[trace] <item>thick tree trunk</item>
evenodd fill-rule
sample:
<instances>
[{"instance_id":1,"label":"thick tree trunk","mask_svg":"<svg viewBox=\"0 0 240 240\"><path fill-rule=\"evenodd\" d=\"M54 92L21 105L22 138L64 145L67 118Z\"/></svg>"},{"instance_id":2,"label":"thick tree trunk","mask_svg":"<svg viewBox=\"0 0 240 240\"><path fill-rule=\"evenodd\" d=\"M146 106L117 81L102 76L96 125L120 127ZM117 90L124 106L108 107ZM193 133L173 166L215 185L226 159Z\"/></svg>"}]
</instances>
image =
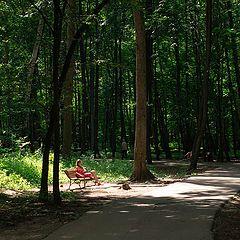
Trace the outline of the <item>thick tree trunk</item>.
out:
<instances>
[{"instance_id":1,"label":"thick tree trunk","mask_svg":"<svg viewBox=\"0 0 240 240\"><path fill-rule=\"evenodd\" d=\"M63 157L67 157L71 154L72 138L73 118L72 120L73 114L72 108L73 90L73 79L75 72L75 68L74 57L72 57L67 74L66 79L64 86L63 92L64 94L64 99L63 120L63 147L62 151ZM68 0L67 7L67 47L68 49L73 39L74 34L75 30L75 26L74 22L75 16L74 9L75 11L75 5L73 0Z\"/></svg>"},{"instance_id":2,"label":"thick tree trunk","mask_svg":"<svg viewBox=\"0 0 240 240\"><path fill-rule=\"evenodd\" d=\"M136 120L135 135L134 158L134 171L131 178L132 180L143 181L150 179L154 177L151 173L147 168L146 163L146 119L147 115L146 102L147 98L146 93L146 42L144 24L143 15L143 11L136 10L133 15L134 15L134 19L136 35L136 95Z\"/></svg>"}]
</instances>

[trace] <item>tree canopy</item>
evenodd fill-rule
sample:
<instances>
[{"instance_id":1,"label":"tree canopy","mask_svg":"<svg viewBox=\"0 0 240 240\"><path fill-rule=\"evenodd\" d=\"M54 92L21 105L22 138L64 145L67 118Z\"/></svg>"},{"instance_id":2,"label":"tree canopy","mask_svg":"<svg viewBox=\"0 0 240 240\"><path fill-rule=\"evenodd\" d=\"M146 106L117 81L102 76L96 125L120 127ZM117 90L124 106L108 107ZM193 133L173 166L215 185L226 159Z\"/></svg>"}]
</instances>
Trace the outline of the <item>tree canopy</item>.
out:
<instances>
[{"instance_id":1,"label":"tree canopy","mask_svg":"<svg viewBox=\"0 0 240 240\"><path fill-rule=\"evenodd\" d=\"M0 6L1 25L0 30L0 142L1 151L8 151L18 147L19 142L28 143L32 152L41 147L45 152L46 168L50 149L54 149L57 164L55 170L57 175L59 157L62 153L66 159L74 150L83 154L92 152L97 159L104 153L115 158L121 150L121 143L124 138L127 142L129 152L133 153L136 140L141 141L146 148L143 161L151 163L152 159L171 158L175 150L183 154L193 150L193 158L204 157L207 152L211 152L218 161L226 161L239 156L240 144L240 91L239 48L240 4L238 0L192 1L155 1L151 0L137 1L85 0L81 1L59 0L47 1L37 0L13 1L1 1ZM137 72L137 64L136 57L139 47L135 33L137 25L133 15L141 10L144 29L145 55L140 64L146 61L145 73ZM134 125L141 114L137 116L136 105L139 97L144 98L146 109L146 135L135 134L143 125ZM136 92L139 77L143 77L145 93ZM141 146L129 158L140 154ZM41 174L47 177L47 170ZM58 176L56 175L56 189ZM203 108L205 113L201 115ZM143 70L142 64L139 69Z\"/></svg>"}]
</instances>

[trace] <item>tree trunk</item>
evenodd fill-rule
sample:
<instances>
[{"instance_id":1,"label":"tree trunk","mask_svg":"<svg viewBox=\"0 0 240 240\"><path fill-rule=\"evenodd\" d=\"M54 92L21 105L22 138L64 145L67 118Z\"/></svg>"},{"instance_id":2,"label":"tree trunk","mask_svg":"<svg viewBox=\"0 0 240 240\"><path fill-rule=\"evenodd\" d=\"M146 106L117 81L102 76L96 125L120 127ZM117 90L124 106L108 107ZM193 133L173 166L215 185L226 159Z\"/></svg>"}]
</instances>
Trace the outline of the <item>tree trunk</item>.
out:
<instances>
[{"instance_id":1,"label":"tree trunk","mask_svg":"<svg viewBox=\"0 0 240 240\"><path fill-rule=\"evenodd\" d=\"M80 49L81 67L82 87L82 102L81 123L81 139L80 143L81 149L81 153L83 153L86 151L87 147L87 139L86 141L88 129L87 126L88 123L87 118L89 113L88 110L87 90L87 83L86 68L87 60L86 53L86 49L84 45L83 37L81 37L79 41Z\"/></svg>"},{"instance_id":2,"label":"tree trunk","mask_svg":"<svg viewBox=\"0 0 240 240\"><path fill-rule=\"evenodd\" d=\"M136 114L135 135L134 158L134 171L131 177L132 180L141 181L149 180L154 178L151 172L147 169L146 162L146 119L147 115L146 102L146 58L146 42L144 25L143 12L139 10L135 10L134 14L134 20L136 35L136 96Z\"/></svg>"},{"instance_id":3,"label":"tree trunk","mask_svg":"<svg viewBox=\"0 0 240 240\"><path fill-rule=\"evenodd\" d=\"M238 96L240 99L240 72L239 61L238 50L237 45L236 38L232 33L231 37L232 47L233 61L235 72L236 80L238 88ZM228 11L229 23L229 27L230 29L234 29L234 25L232 13L231 6L231 1L227 1L226 6L226 7Z\"/></svg>"},{"instance_id":4,"label":"tree trunk","mask_svg":"<svg viewBox=\"0 0 240 240\"><path fill-rule=\"evenodd\" d=\"M123 139L127 140L126 135L125 119L123 107L125 100L123 96L123 92L124 86L123 79L122 62L122 40L120 36L119 41L119 62L120 66L119 75L119 106L120 116L121 134L121 141L122 143Z\"/></svg>"},{"instance_id":5,"label":"tree trunk","mask_svg":"<svg viewBox=\"0 0 240 240\"><path fill-rule=\"evenodd\" d=\"M46 135L44 140L43 157L42 173L41 180L41 186L39 196L40 201L48 201L48 175L49 157L50 147L55 125L59 119L55 118L57 115L55 111L58 111L60 97L61 95L63 84L66 79L66 75L69 68L74 51L78 41L82 34L88 27L88 25L84 24L79 27L79 28L75 34L73 40L70 45L62 70L61 74L56 82L56 78L59 70L54 68L58 65L57 62L58 59L55 55L54 65L53 70L54 70L53 77L54 82L57 83L54 89L58 89L54 98L50 113L50 119ZM108 2L110 0L104 0L93 10L93 15L98 13ZM57 44L59 38L58 34L60 34L60 38L62 33L58 33L59 29L58 28L58 24L56 19L54 19L56 27L54 34L54 43L56 42ZM59 184L57 187L57 179L54 183L55 195L54 197L56 202L59 202L60 198L58 193L59 189ZM55 172L59 163L57 157L59 151L58 146L55 152L56 162L54 168L54 172ZM57 49L58 47L54 45L54 50L53 55L57 54ZM55 6L60 6L59 1L55 0L54 3ZM59 7L58 9L55 9L56 13L54 13L58 16ZM55 179L58 173L55 173L53 178Z\"/></svg>"},{"instance_id":6,"label":"tree trunk","mask_svg":"<svg viewBox=\"0 0 240 240\"><path fill-rule=\"evenodd\" d=\"M231 117L232 125L233 144L234 157L237 157L237 153L238 145L237 143L239 138L238 130L239 128L239 123L238 119L240 119L237 114L240 112L238 111L237 110L237 106L235 94L231 77L231 72L230 68L229 59L228 49L226 47L225 49L226 63L228 79L228 86L230 94Z\"/></svg>"},{"instance_id":7,"label":"tree trunk","mask_svg":"<svg viewBox=\"0 0 240 240\"><path fill-rule=\"evenodd\" d=\"M74 78L75 68L74 57L72 57L67 74L66 79L64 86L63 92L64 94L64 100L63 121L63 150L62 148L63 157L67 158L71 154L72 138L72 132L73 118L72 120L73 113L72 109L73 89L73 76ZM75 30L75 26L74 21L75 17L74 8L75 10L75 5L73 0L68 0L67 7L68 12L67 13L67 47L68 49L73 39L74 34Z\"/></svg>"},{"instance_id":8,"label":"tree trunk","mask_svg":"<svg viewBox=\"0 0 240 240\"><path fill-rule=\"evenodd\" d=\"M97 59L99 55L99 41L97 41L96 44L96 57L95 80L95 100L94 107L95 105L94 112L94 158L99 158L101 157L99 151L98 141L99 123L99 68L98 59ZM98 25L96 25L96 37L98 40L99 36L98 29ZM98 6L98 0L96 2Z\"/></svg>"},{"instance_id":9,"label":"tree trunk","mask_svg":"<svg viewBox=\"0 0 240 240\"><path fill-rule=\"evenodd\" d=\"M29 64L27 80L29 87L28 86L30 93L26 96L30 98L27 102L31 103L30 104L30 110L28 118L29 132L29 136L30 146L31 152L34 152L36 148L40 147L39 139L39 135L38 132L40 128L39 117L39 113L35 106L35 103L37 99L36 82L36 76L35 78L34 74L36 71L36 65L39 53L42 38L43 34L44 24L43 19L40 19L39 22L38 26L36 39L33 50L32 56ZM36 143L38 143L37 147Z\"/></svg>"},{"instance_id":10,"label":"tree trunk","mask_svg":"<svg viewBox=\"0 0 240 240\"><path fill-rule=\"evenodd\" d=\"M152 134L153 128L152 130L153 114L153 98L152 94L153 76L153 64L152 60L153 46L152 31L153 30L149 29L145 31L147 33L145 34L146 40L146 73L147 103L147 138L146 142L147 146L147 160L148 164L152 164L151 149L151 142ZM152 0L147 0L146 3L146 12L147 16L151 16L152 12Z\"/></svg>"},{"instance_id":11,"label":"tree trunk","mask_svg":"<svg viewBox=\"0 0 240 240\"><path fill-rule=\"evenodd\" d=\"M89 56L90 60L90 78L89 89L90 111L90 115L89 113L90 121L90 147L91 151L94 151L94 143L95 125L95 105L94 107L95 102L94 97L95 99L94 93L95 95L95 88L94 84L95 80L95 69L93 49L94 48L93 41L93 36L91 36L90 39L90 52Z\"/></svg>"},{"instance_id":12,"label":"tree trunk","mask_svg":"<svg viewBox=\"0 0 240 240\"><path fill-rule=\"evenodd\" d=\"M55 103L54 118L54 125L53 123L54 131L54 150L53 173L53 193L54 203L59 204L60 204L61 200L59 185L59 171L60 149L60 122L59 124L60 118L60 101L59 78L58 79L59 70L60 48L61 44L62 26L62 22L60 8L60 0L54 0L54 30L53 35L54 39L53 44L53 87L54 95L53 102Z\"/></svg>"},{"instance_id":13,"label":"tree trunk","mask_svg":"<svg viewBox=\"0 0 240 240\"><path fill-rule=\"evenodd\" d=\"M198 119L198 125L193 144L192 152L192 156L189 168L190 171L195 170L197 167L197 162L200 149L206 125L207 120L208 100L208 86L210 70L211 54L211 47L212 25L212 0L207 0L206 3L206 46L205 63L204 76L202 88L202 97L201 102Z\"/></svg>"}]
</instances>

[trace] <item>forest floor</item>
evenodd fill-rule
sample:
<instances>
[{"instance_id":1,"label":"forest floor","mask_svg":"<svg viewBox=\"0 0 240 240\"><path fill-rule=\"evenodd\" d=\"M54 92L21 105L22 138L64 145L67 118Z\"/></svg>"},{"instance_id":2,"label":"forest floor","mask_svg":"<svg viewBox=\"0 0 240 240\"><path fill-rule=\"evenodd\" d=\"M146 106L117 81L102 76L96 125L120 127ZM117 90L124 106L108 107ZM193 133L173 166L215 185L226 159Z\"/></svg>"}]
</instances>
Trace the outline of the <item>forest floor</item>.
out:
<instances>
[{"instance_id":1,"label":"forest floor","mask_svg":"<svg viewBox=\"0 0 240 240\"><path fill-rule=\"evenodd\" d=\"M240 193L239 191L236 195L223 204L217 213L215 217L214 224L213 223L214 240L238 240L240 237L240 225L239 227L240 219Z\"/></svg>"},{"instance_id":2,"label":"forest floor","mask_svg":"<svg viewBox=\"0 0 240 240\"><path fill-rule=\"evenodd\" d=\"M95 209L100 208L102 205L111 203L114 200L132 197L151 191L156 186L170 184L177 181L184 181L184 179L165 179L157 183L150 183L142 184L138 183L130 184L131 188L130 190L126 190L122 189L121 184L115 184L105 183L99 187L91 186L84 189L74 188L75 197L72 200L70 197L72 193L71 191L67 191L68 184L61 185L61 191L65 194L69 194L68 198L65 197L60 207L57 207L51 204L46 205L38 202L37 199L37 192L17 192L6 190L0 190L0 240L38 240L42 239L61 226L78 218L86 212ZM221 206L215 217L213 226L214 240L235 240L239 239L240 231L239 227L240 217L240 192ZM79 186L74 184L73 188Z\"/></svg>"}]
</instances>

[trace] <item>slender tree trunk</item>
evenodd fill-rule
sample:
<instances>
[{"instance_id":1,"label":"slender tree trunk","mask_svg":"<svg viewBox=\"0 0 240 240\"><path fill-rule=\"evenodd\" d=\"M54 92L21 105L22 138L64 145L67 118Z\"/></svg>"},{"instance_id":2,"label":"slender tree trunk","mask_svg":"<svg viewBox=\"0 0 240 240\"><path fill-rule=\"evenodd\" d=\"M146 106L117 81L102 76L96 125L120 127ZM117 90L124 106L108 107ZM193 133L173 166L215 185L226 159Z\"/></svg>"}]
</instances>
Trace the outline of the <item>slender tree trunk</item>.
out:
<instances>
[{"instance_id":1,"label":"slender tree trunk","mask_svg":"<svg viewBox=\"0 0 240 240\"><path fill-rule=\"evenodd\" d=\"M160 128L161 140L162 146L165 153L166 159L172 159L172 156L169 144L169 137L167 127L164 120L164 114L162 108L160 97L159 95L156 100L157 102L158 114L159 130Z\"/></svg>"},{"instance_id":2,"label":"slender tree trunk","mask_svg":"<svg viewBox=\"0 0 240 240\"><path fill-rule=\"evenodd\" d=\"M53 47L53 85L54 95L53 102L55 103L54 120L54 151L53 174L53 193L54 201L56 204L60 204L61 200L59 185L59 171L60 149L60 99L59 80L58 75L59 77L59 69L60 49L61 43L62 23L60 5L60 0L54 0L54 30L53 34L54 38Z\"/></svg>"},{"instance_id":3,"label":"slender tree trunk","mask_svg":"<svg viewBox=\"0 0 240 240\"><path fill-rule=\"evenodd\" d=\"M121 142L122 142L124 138L127 142L126 133L125 120L124 116L124 112L123 107L125 100L123 96L123 92L124 86L123 79L122 62L122 39L120 36L119 41L119 62L120 66L119 73L119 107L120 115L121 133Z\"/></svg>"},{"instance_id":4,"label":"slender tree trunk","mask_svg":"<svg viewBox=\"0 0 240 240\"><path fill-rule=\"evenodd\" d=\"M40 128L39 117L39 113L36 108L34 103L35 103L37 99L36 82L36 76L35 78L34 74L36 71L36 66L40 48L42 38L43 34L44 24L43 19L40 19L39 22L38 26L36 39L33 50L32 56L29 65L27 80L29 87L28 87L30 92L26 96L30 98L27 102L31 103L30 104L30 110L28 118L30 147L32 152L34 152L36 147L40 147L40 144L36 145L38 142L39 135L38 132Z\"/></svg>"},{"instance_id":5,"label":"slender tree trunk","mask_svg":"<svg viewBox=\"0 0 240 240\"><path fill-rule=\"evenodd\" d=\"M87 145L86 139L87 135L87 122L88 110L87 91L87 86L86 67L86 60L87 62L86 54L86 50L84 46L84 42L82 37L81 37L79 42L80 46L80 50L81 66L82 87L82 110L81 117L82 115L81 126L81 144L80 142L81 148L81 152L83 153L86 151Z\"/></svg>"},{"instance_id":6,"label":"slender tree trunk","mask_svg":"<svg viewBox=\"0 0 240 240\"><path fill-rule=\"evenodd\" d=\"M59 89L55 93L53 103L51 107L50 114L50 119L46 135L44 140L43 153L42 175L41 178L41 186L39 196L40 201L48 201L48 173L49 159L49 155L51 144L52 137L54 132L54 128L59 128L55 125L57 121L59 125L59 119L57 115L59 110L59 102L62 90L63 84L66 79L66 75L69 68L74 51L78 41L82 34L89 26L85 24L81 25L75 34L73 40L70 45L61 73L57 82L56 78L59 70L54 68L58 65L59 58L56 57L58 50L59 50L57 45L59 38L58 34L60 34L60 42L61 40L61 33L59 33L59 29L60 23L58 23L56 19L60 13L60 7L59 0L54 0L54 6L56 6L54 10L56 15L54 19L54 46L53 55L55 55L53 63L53 79L55 83L58 83L54 86L54 90ZM54 190L54 199L57 203L60 201L59 188L59 183L57 187L57 175L56 171L59 163L58 160L59 147L57 142L55 153L56 163L55 161L54 171L55 173L53 177L55 180L53 184ZM104 0L93 10L93 15L96 14L107 4L109 0ZM59 133L55 134L57 139L58 134Z\"/></svg>"},{"instance_id":7,"label":"slender tree trunk","mask_svg":"<svg viewBox=\"0 0 240 240\"><path fill-rule=\"evenodd\" d=\"M177 112L177 119L178 131L180 134L181 135L177 137L179 138L180 136L180 141L177 142L182 143L183 143L183 120L182 111L183 113L182 104L183 106L181 95L181 69L180 62L179 43L178 34L179 33L175 32L175 42L174 49L176 65L175 71L177 72L175 74L176 78L176 94ZM181 149L180 147L179 151Z\"/></svg>"},{"instance_id":8,"label":"slender tree trunk","mask_svg":"<svg viewBox=\"0 0 240 240\"><path fill-rule=\"evenodd\" d=\"M231 105L230 103L231 109L231 115L232 127L233 145L234 156L237 157L237 149L238 135L238 128L236 127L236 123L239 127L239 122L237 116L237 115L239 111L237 111L237 106L235 94L231 77L231 72L230 68L229 59L228 49L226 48L225 47L226 64L227 68L228 82L228 86L230 94L230 99Z\"/></svg>"},{"instance_id":9,"label":"slender tree trunk","mask_svg":"<svg viewBox=\"0 0 240 240\"><path fill-rule=\"evenodd\" d=\"M217 67L217 87L218 91L217 104L217 109L218 115L217 122L218 120L217 127L217 131L219 135L218 140L219 140L218 149L218 153L217 160L221 162L225 161L224 160L224 131L223 114L223 110L222 93L223 95L222 88L222 80L220 74L220 59L219 44L217 44L217 60L218 62Z\"/></svg>"},{"instance_id":10,"label":"slender tree trunk","mask_svg":"<svg viewBox=\"0 0 240 240\"><path fill-rule=\"evenodd\" d=\"M232 33L231 37L232 47L233 61L234 67L236 78L236 80L238 88L238 96L240 99L240 71L239 62L239 58L238 53L239 55L236 39L236 38ZM231 7L231 1L227 1L226 5L227 11L228 9L229 25L230 29L234 29L234 24L232 12Z\"/></svg>"},{"instance_id":11,"label":"slender tree trunk","mask_svg":"<svg viewBox=\"0 0 240 240\"><path fill-rule=\"evenodd\" d=\"M94 107L95 99L94 101L95 95L94 97L95 91L95 83L94 85L95 79L95 67L94 60L93 47L94 49L93 40L93 36L91 36L90 39L90 77L89 92L90 92L89 96L90 100L90 115L89 113L90 121L90 147L91 151L94 151L94 144L95 126L95 105Z\"/></svg>"},{"instance_id":12,"label":"slender tree trunk","mask_svg":"<svg viewBox=\"0 0 240 240\"><path fill-rule=\"evenodd\" d=\"M44 144L43 161L42 172L41 187L39 197L41 201L48 201L48 177L49 155L52 137L54 133L54 147L53 180L53 189L54 199L55 203L59 203L61 201L59 189L59 183L58 185L59 179L58 177L59 171L58 167L59 163L59 154L60 150L59 135L59 113L60 109L59 102L60 98L59 83L58 74L61 38L61 29L60 8L60 4L59 0L54 0L54 30L53 35L54 39L53 46L53 96L54 94L53 101L53 106L50 113L50 121L48 130L45 139Z\"/></svg>"},{"instance_id":13,"label":"slender tree trunk","mask_svg":"<svg viewBox=\"0 0 240 240\"><path fill-rule=\"evenodd\" d=\"M154 132L153 130L154 145L156 157L156 160L159 160L160 158L160 149L159 138L158 123L158 109L157 102L158 96L157 83L157 79L156 75L157 71L157 62L155 58L154 65L154 75L153 80L154 98L153 102L154 108L153 107L154 115L154 119L153 126ZM156 48L154 48L154 54L156 54Z\"/></svg>"},{"instance_id":14,"label":"slender tree trunk","mask_svg":"<svg viewBox=\"0 0 240 240\"><path fill-rule=\"evenodd\" d=\"M192 150L192 156L189 168L190 171L195 170L197 167L197 162L200 149L206 125L207 120L208 100L208 87L209 81L210 67L211 55L212 23L212 0L207 0L206 3L206 46L205 63L204 76L202 88L202 97L201 102L198 119L198 123L197 130L196 132Z\"/></svg>"},{"instance_id":15,"label":"slender tree trunk","mask_svg":"<svg viewBox=\"0 0 240 240\"><path fill-rule=\"evenodd\" d=\"M96 43L96 57L95 80L95 100L94 107L95 105L94 112L94 158L99 158L101 157L99 151L98 140L99 124L99 66L98 62L99 50L100 45L98 40L97 42ZM96 37L97 39L99 38L99 34L98 27L96 24ZM97 5L98 5L98 0L96 1Z\"/></svg>"},{"instance_id":16,"label":"slender tree trunk","mask_svg":"<svg viewBox=\"0 0 240 240\"><path fill-rule=\"evenodd\" d=\"M152 94L153 76L153 64L152 60L153 46L152 31L153 30L150 29L146 30L146 64L146 78L147 98L147 138L146 142L147 146L147 160L148 164L152 164L151 149L151 140L152 134L153 128L152 130L153 114L153 98ZM147 0L146 3L146 13L149 17L152 13L152 0Z\"/></svg>"},{"instance_id":17,"label":"slender tree trunk","mask_svg":"<svg viewBox=\"0 0 240 240\"><path fill-rule=\"evenodd\" d=\"M95 90L95 100L94 117L94 150L94 156L95 158L99 158L100 156L98 144L98 138L99 124L98 126L99 118L99 66L97 63L96 68L96 73Z\"/></svg>"}]
</instances>

